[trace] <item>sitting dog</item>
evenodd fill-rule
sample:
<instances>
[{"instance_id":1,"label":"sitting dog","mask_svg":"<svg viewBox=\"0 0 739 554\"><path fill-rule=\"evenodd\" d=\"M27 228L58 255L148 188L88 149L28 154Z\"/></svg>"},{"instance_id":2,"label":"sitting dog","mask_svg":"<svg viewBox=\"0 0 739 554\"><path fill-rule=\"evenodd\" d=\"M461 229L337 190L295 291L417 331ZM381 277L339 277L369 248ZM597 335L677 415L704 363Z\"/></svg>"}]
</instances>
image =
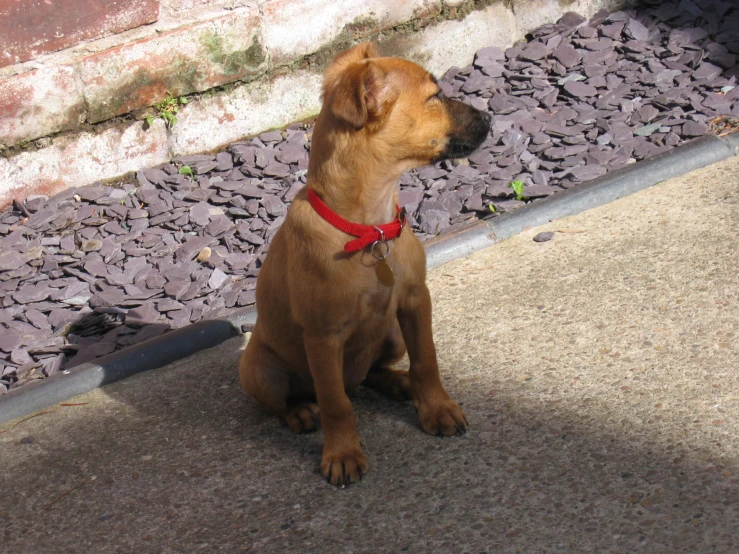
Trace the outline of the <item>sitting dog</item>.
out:
<instances>
[{"instance_id":1,"label":"sitting dog","mask_svg":"<svg viewBox=\"0 0 739 554\"><path fill-rule=\"evenodd\" d=\"M398 399L412 399L424 431L433 435L463 434L469 425L462 410L449 396L441 384L432 334L431 298L425 282L426 264L424 249L397 206L397 182L402 172L444 159L464 157L472 153L489 134L491 115L443 96L433 76L414 63L401 59L380 57L373 43L364 43L337 55L324 72L323 106L315 124L306 186L298 193L273 241L259 274L256 288L258 318L239 365L240 381L244 391L270 411L280 414L295 433L314 431L319 421L325 435L320 473L333 485L346 485L359 480L368 469L347 393L362 383ZM410 371L401 371L391 368L408 350Z\"/></svg>"}]
</instances>

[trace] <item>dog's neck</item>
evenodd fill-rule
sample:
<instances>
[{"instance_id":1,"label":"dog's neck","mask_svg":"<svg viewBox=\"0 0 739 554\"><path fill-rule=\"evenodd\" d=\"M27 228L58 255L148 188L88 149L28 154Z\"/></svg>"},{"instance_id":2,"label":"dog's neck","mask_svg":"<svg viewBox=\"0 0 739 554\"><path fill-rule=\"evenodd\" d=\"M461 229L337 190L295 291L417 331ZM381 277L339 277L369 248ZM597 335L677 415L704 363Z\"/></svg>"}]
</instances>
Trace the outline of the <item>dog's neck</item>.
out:
<instances>
[{"instance_id":1,"label":"dog's neck","mask_svg":"<svg viewBox=\"0 0 739 554\"><path fill-rule=\"evenodd\" d=\"M396 217L397 193L397 182L404 169L398 168L390 168L378 162L376 157L367 149L334 147L328 156L322 157L318 154L327 150L317 148L314 142L308 173L308 184L332 210L346 220L366 225L380 225L390 222Z\"/></svg>"}]
</instances>

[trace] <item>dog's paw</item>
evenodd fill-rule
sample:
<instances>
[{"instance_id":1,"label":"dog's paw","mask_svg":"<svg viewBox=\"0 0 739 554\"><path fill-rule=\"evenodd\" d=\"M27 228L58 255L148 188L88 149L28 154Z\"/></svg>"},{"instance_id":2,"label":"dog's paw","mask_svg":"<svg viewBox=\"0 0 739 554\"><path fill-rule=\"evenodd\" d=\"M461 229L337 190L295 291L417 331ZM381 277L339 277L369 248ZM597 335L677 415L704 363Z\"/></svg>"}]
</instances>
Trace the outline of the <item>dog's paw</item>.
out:
<instances>
[{"instance_id":1,"label":"dog's paw","mask_svg":"<svg viewBox=\"0 0 739 554\"><path fill-rule=\"evenodd\" d=\"M318 405L315 403L305 403L296 405L288 409L285 414L285 419L291 430L298 434L311 432L317 430L320 424L320 414Z\"/></svg>"},{"instance_id":2,"label":"dog's paw","mask_svg":"<svg viewBox=\"0 0 739 554\"><path fill-rule=\"evenodd\" d=\"M458 404L450 399L433 404L421 404L417 407L422 429L427 433L431 435L440 435L445 436L458 435L462 435L466 432L469 425L464 413Z\"/></svg>"},{"instance_id":3,"label":"dog's paw","mask_svg":"<svg viewBox=\"0 0 739 554\"><path fill-rule=\"evenodd\" d=\"M365 386L376 390L394 400L403 401L412 399L410 384L409 372L385 367L371 369L364 382Z\"/></svg>"},{"instance_id":4,"label":"dog's paw","mask_svg":"<svg viewBox=\"0 0 739 554\"><path fill-rule=\"evenodd\" d=\"M360 446L344 451L329 451L324 448L321 464L321 473L326 480L330 483L337 486L346 486L361 480L363 475L368 472L368 463Z\"/></svg>"}]
</instances>

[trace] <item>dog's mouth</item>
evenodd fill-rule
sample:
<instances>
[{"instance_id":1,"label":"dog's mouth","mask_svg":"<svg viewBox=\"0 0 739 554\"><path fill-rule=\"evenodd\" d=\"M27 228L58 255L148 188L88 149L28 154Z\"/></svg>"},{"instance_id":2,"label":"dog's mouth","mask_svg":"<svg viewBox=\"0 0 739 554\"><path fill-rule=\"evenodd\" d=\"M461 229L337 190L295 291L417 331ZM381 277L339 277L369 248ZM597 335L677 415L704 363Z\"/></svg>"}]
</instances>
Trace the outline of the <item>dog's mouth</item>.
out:
<instances>
[{"instance_id":1,"label":"dog's mouth","mask_svg":"<svg viewBox=\"0 0 739 554\"><path fill-rule=\"evenodd\" d=\"M476 150L484 140L486 135L480 140L469 141L465 138L455 137L450 137L446 146L436 161L440 161L446 159L463 158L468 156Z\"/></svg>"},{"instance_id":2,"label":"dog's mouth","mask_svg":"<svg viewBox=\"0 0 739 554\"><path fill-rule=\"evenodd\" d=\"M491 115L454 100L444 99L448 111L455 124L447 138L447 142L444 148L434 162L452 158L463 158L469 156L484 142L490 130Z\"/></svg>"}]
</instances>

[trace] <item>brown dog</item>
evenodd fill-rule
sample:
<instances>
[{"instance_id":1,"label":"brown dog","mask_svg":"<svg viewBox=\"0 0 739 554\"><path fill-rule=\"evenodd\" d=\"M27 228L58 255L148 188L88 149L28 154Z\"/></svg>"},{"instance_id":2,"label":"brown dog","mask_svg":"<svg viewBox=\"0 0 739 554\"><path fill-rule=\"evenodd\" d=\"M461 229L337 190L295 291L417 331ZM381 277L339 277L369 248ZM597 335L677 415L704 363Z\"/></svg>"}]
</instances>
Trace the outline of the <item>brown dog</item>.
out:
<instances>
[{"instance_id":1,"label":"brown dog","mask_svg":"<svg viewBox=\"0 0 739 554\"><path fill-rule=\"evenodd\" d=\"M352 407L346 392L362 383L399 399L412 398L425 433L444 436L465 433L468 424L462 409L446 393L440 379L432 333L430 295L425 283L425 250L410 228L402 229L396 239L385 236L401 228L404 221L397 211L397 180L404 171L442 159L467 156L482 143L490 129L490 115L442 96L434 78L419 66L406 60L379 57L373 44L362 44L338 55L324 72L323 106L313 132L307 187L299 192L272 243L257 281L258 320L240 363L240 381L245 392L271 411L281 414L295 433L316 430L318 416L325 435L320 473L335 485L355 483L369 468L357 434ZM359 251L351 252L347 242L354 239L318 213L323 208L349 223L367 226L371 233L361 236ZM411 371L398 371L390 366L404 356L407 348ZM371 226L395 225L383 235Z\"/></svg>"}]
</instances>

